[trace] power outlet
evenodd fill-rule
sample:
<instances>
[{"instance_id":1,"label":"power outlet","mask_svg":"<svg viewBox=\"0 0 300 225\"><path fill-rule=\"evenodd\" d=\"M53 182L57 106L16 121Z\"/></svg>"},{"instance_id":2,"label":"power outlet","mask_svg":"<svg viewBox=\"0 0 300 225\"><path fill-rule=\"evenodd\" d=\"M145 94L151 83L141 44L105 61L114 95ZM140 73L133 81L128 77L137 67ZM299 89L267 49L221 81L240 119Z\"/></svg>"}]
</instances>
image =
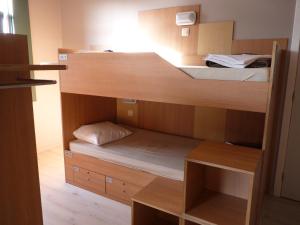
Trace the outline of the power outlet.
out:
<instances>
[{"instance_id":1,"label":"power outlet","mask_svg":"<svg viewBox=\"0 0 300 225\"><path fill-rule=\"evenodd\" d=\"M68 59L68 55L66 54L59 54L59 61L67 61Z\"/></svg>"}]
</instances>

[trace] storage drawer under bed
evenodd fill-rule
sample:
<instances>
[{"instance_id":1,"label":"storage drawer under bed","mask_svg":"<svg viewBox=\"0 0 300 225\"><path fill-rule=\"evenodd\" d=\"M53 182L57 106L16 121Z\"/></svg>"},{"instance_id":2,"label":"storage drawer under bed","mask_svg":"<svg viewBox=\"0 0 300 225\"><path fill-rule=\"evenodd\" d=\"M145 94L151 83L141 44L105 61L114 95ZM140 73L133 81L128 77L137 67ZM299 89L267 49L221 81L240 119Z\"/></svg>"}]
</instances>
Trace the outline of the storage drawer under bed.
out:
<instances>
[{"instance_id":1,"label":"storage drawer under bed","mask_svg":"<svg viewBox=\"0 0 300 225\"><path fill-rule=\"evenodd\" d=\"M126 201L131 201L131 198L138 192L143 188L129 183L116 179L117 178L106 177L106 192L107 194L117 198L119 198Z\"/></svg>"},{"instance_id":2,"label":"storage drawer under bed","mask_svg":"<svg viewBox=\"0 0 300 225\"><path fill-rule=\"evenodd\" d=\"M66 182L87 190L119 201L127 204L131 204L131 198L156 178L156 176L152 174L118 165L88 156L68 151L65 151L65 168Z\"/></svg>"},{"instance_id":3,"label":"storage drawer under bed","mask_svg":"<svg viewBox=\"0 0 300 225\"><path fill-rule=\"evenodd\" d=\"M79 186L83 188L99 194L104 194L105 192L105 176L79 167L74 166L73 169L73 180L74 184Z\"/></svg>"}]
</instances>

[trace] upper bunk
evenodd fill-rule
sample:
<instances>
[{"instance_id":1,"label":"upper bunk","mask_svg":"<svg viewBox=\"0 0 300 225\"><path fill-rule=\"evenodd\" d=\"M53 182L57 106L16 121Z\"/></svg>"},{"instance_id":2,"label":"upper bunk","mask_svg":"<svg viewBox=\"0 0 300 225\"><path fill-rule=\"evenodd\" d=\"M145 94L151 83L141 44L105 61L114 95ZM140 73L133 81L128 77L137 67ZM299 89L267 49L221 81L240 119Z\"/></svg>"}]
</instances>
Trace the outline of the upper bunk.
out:
<instances>
[{"instance_id":1,"label":"upper bunk","mask_svg":"<svg viewBox=\"0 0 300 225\"><path fill-rule=\"evenodd\" d=\"M66 64L68 69L60 73L60 78L61 92L68 93L91 95L107 97L121 98L188 105L212 107L245 111L259 112L264 113L267 111L269 98L278 55L278 43L274 42L272 57L272 64L271 68L265 69L243 69L221 68L189 67L180 68L173 65L154 53L113 53L72 51L64 49L60 50L60 55L61 63ZM253 77L256 73L260 74L260 79L245 79L245 77Z\"/></svg>"}]
</instances>

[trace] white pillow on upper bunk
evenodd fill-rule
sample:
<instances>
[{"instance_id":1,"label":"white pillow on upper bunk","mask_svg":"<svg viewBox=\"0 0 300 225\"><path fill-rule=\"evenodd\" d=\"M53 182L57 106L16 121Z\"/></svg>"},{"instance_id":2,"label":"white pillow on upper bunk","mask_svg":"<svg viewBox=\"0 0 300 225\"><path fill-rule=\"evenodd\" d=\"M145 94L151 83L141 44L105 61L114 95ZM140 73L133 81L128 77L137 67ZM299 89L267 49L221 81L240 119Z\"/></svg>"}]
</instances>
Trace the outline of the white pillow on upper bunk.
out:
<instances>
[{"instance_id":1,"label":"white pillow on upper bunk","mask_svg":"<svg viewBox=\"0 0 300 225\"><path fill-rule=\"evenodd\" d=\"M86 125L82 126L73 132L73 134L76 138L90 143L96 145L104 145L104 144L119 140L132 134L132 132L124 128L113 123L106 121L108 122L103 122L94 124Z\"/></svg>"}]
</instances>

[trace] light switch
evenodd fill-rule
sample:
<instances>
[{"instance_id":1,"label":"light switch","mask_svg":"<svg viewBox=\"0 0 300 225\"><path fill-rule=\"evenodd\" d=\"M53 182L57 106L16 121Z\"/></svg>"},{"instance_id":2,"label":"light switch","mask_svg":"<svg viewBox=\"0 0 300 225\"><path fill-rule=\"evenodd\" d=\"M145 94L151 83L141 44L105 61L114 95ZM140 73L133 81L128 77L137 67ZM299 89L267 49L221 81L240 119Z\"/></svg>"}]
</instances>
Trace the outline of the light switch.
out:
<instances>
[{"instance_id":1,"label":"light switch","mask_svg":"<svg viewBox=\"0 0 300 225\"><path fill-rule=\"evenodd\" d=\"M181 36L184 37L188 37L190 34L190 28L184 27L186 28L182 28L181 32Z\"/></svg>"}]
</instances>

